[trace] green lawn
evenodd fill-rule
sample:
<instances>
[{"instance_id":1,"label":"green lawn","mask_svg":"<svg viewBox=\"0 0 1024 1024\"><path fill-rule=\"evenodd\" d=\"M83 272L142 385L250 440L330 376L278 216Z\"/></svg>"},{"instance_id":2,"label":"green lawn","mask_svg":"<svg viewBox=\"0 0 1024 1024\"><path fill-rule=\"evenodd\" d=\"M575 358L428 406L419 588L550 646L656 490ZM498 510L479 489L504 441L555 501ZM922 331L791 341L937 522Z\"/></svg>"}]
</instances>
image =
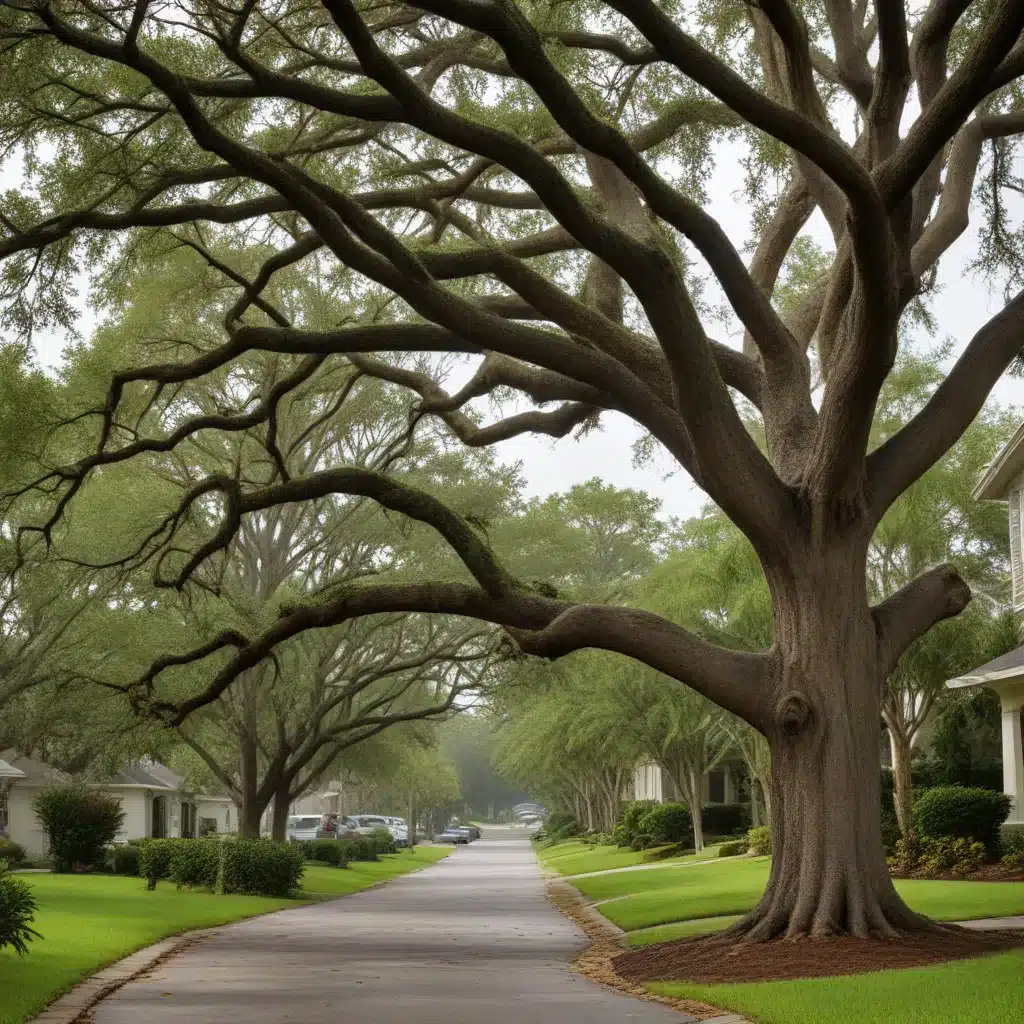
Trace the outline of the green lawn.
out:
<instances>
[{"instance_id":1,"label":"green lawn","mask_svg":"<svg viewBox=\"0 0 1024 1024\"><path fill-rule=\"evenodd\" d=\"M687 983L661 983L648 986L659 994L702 1000L721 1009L743 1013L758 1024L924 1024L931 1021L946 1024L1004 1024L1024 1020L1024 951L1010 953L930 967L819 979L728 985L698 985Z\"/></svg>"},{"instance_id":2,"label":"green lawn","mask_svg":"<svg viewBox=\"0 0 1024 1024\"><path fill-rule=\"evenodd\" d=\"M665 847L639 851L611 846L594 846L573 840L547 847L541 846L536 847L539 859L547 867L563 876L628 867L642 864L658 862ZM664 863L671 864L717 857L718 846L712 846L699 853L681 857L665 858Z\"/></svg>"},{"instance_id":3,"label":"green lawn","mask_svg":"<svg viewBox=\"0 0 1024 1024\"><path fill-rule=\"evenodd\" d=\"M143 879L119 876L30 874L21 876L33 887L39 904L34 928L43 936L31 943L28 955L20 959L11 949L0 950L0 1024L20 1024L78 981L117 960L164 937L197 928L217 925L289 907L320 897L343 895L431 863L450 853L452 848L421 847L387 856L375 863L355 862L347 870L315 866L306 868L303 893L298 900L237 896L215 896L201 891L178 891L170 883L161 883L153 893L146 890Z\"/></svg>"},{"instance_id":4,"label":"green lawn","mask_svg":"<svg viewBox=\"0 0 1024 1024\"><path fill-rule=\"evenodd\" d=\"M742 914L755 906L768 879L769 858L737 858L682 868L621 873L577 880L574 885L590 899L613 900L598 907L601 913L626 931L699 918ZM1024 914L1024 883L1000 883L945 881L900 880L895 885L911 907L938 920L955 920Z\"/></svg>"}]
</instances>

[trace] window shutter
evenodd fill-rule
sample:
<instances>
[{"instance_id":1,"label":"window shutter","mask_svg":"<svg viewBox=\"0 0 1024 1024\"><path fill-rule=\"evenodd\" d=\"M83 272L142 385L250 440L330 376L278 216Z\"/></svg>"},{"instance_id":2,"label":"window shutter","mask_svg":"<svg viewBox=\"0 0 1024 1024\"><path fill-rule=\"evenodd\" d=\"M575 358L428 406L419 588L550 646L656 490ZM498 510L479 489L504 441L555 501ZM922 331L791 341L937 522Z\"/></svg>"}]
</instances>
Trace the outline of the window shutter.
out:
<instances>
[{"instance_id":1,"label":"window shutter","mask_svg":"<svg viewBox=\"0 0 1024 1024\"><path fill-rule=\"evenodd\" d=\"M1009 523L1013 603L1015 610L1021 610L1024 606L1024 563L1022 563L1021 538L1021 491L1018 487L1010 492L1009 501Z\"/></svg>"}]
</instances>

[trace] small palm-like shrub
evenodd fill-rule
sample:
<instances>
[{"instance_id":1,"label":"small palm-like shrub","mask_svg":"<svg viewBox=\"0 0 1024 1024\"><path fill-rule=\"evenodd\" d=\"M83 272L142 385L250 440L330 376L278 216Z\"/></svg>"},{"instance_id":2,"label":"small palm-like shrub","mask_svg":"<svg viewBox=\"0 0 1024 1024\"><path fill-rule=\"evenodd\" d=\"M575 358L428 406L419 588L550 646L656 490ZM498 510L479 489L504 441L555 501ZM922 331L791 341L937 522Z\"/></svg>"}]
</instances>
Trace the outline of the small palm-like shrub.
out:
<instances>
[{"instance_id":1,"label":"small palm-like shrub","mask_svg":"<svg viewBox=\"0 0 1024 1024\"><path fill-rule=\"evenodd\" d=\"M25 955L29 949L27 945L32 939L41 937L31 926L37 909L37 905L31 889L26 882L9 874L7 860L0 860L0 949L10 946L18 955Z\"/></svg>"}]
</instances>

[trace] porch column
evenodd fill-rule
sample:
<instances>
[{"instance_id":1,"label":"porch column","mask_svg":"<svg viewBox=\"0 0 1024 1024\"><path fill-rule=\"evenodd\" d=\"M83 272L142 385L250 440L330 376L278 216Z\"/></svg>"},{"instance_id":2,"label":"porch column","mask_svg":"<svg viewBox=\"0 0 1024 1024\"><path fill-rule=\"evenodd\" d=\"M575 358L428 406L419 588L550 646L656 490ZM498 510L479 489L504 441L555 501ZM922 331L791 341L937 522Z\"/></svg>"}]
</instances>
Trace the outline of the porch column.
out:
<instances>
[{"instance_id":1,"label":"porch column","mask_svg":"<svg viewBox=\"0 0 1024 1024\"><path fill-rule=\"evenodd\" d=\"M1008 821L1024 823L1024 746L1021 729L1021 709L1024 702L1020 697L1008 702L1005 698L1002 702L1002 752L1004 792L1011 797L1012 805Z\"/></svg>"}]
</instances>

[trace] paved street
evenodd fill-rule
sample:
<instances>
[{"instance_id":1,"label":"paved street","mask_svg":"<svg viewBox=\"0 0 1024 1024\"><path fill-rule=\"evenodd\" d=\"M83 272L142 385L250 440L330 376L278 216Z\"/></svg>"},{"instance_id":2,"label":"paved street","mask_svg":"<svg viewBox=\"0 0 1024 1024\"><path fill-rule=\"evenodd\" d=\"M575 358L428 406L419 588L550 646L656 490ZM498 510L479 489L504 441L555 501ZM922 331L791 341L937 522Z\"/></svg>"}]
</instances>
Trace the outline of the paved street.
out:
<instances>
[{"instance_id":1,"label":"paved street","mask_svg":"<svg viewBox=\"0 0 1024 1024\"><path fill-rule=\"evenodd\" d=\"M649 1024L685 1021L683 1014L606 990L569 971L568 964L587 943L575 925L548 904L532 849L521 831L493 829L482 839L423 871L396 879L385 886L327 903L304 907L230 925L156 969L148 978L126 985L93 1010L96 1024L334 1024L368 1019L376 1024L600 1024L629 1020Z\"/></svg>"}]
</instances>

